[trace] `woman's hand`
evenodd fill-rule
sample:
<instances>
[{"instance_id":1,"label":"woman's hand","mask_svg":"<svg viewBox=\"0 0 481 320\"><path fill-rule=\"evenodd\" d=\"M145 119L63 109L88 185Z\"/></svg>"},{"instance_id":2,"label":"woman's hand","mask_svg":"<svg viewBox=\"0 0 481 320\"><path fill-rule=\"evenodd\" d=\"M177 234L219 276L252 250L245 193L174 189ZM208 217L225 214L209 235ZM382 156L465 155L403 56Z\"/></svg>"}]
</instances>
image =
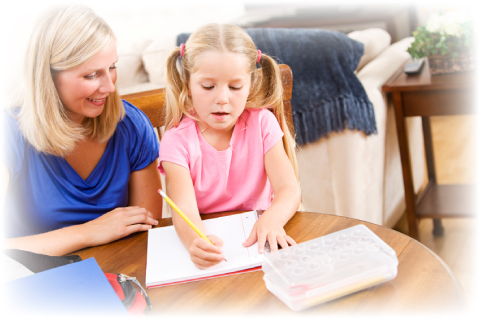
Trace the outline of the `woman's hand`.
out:
<instances>
[{"instance_id":1,"label":"woman's hand","mask_svg":"<svg viewBox=\"0 0 481 320\"><path fill-rule=\"evenodd\" d=\"M278 251L278 244L282 248L286 248L290 245L296 245L296 242L290 237L286 233L283 227L277 219L271 219L266 216L261 216L255 224L248 238L243 244L244 247L248 247L252 245L257 241L258 243L258 252L262 254L264 250L267 241L271 251Z\"/></svg>"},{"instance_id":2,"label":"woman's hand","mask_svg":"<svg viewBox=\"0 0 481 320\"><path fill-rule=\"evenodd\" d=\"M132 206L133 207L117 208L104 214L98 218L83 224L75 225L63 228L40 234L17 238L6 239L4 245L6 249L19 249L44 254L58 256L79 250L88 247L105 244L119 239L135 232L147 230L158 223L153 217L152 213L143 208Z\"/></svg>"},{"instance_id":3,"label":"woman's hand","mask_svg":"<svg viewBox=\"0 0 481 320\"><path fill-rule=\"evenodd\" d=\"M152 228L153 225L157 225L158 221L154 219L153 214L145 209L137 206L118 208L104 214L98 218L81 225L84 230L87 243L87 246L94 246L108 243L124 237L136 232L145 231Z\"/></svg>"},{"instance_id":4,"label":"woman's hand","mask_svg":"<svg viewBox=\"0 0 481 320\"><path fill-rule=\"evenodd\" d=\"M222 239L214 235L209 235L207 236L213 244L210 243L204 239L199 237L195 238L191 244L188 249L191 259L195 266L200 269L205 269L213 266L219 263L225 259L222 253L223 251L223 243Z\"/></svg>"}]
</instances>

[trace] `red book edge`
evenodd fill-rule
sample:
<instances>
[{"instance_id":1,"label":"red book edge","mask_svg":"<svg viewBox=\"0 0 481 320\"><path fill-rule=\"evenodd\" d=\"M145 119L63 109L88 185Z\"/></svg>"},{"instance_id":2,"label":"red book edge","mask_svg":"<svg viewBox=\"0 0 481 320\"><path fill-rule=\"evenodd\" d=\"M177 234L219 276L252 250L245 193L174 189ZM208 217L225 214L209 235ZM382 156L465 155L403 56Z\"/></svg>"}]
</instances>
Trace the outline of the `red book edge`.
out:
<instances>
[{"instance_id":1,"label":"red book edge","mask_svg":"<svg viewBox=\"0 0 481 320\"><path fill-rule=\"evenodd\" d=\"M257 267L250 268L248 269L240 270L232 272L204 277L186 280L168 283L156 285L148 286L146 286L148 289L162 287L172 285L197 281L214 278L222 277L232 275L245 273L257 271L262 269L262 265Z\"/></svg>"}]
</instances>

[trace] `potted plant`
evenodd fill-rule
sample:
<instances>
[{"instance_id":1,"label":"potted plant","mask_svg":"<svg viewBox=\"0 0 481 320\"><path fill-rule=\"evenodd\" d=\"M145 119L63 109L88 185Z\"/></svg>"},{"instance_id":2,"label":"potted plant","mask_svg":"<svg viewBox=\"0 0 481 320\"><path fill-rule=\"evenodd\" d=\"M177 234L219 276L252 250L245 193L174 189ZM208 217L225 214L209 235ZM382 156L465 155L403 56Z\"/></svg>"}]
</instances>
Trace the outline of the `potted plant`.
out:
<instances>
[{"instance_id":1,"label":"potted plant","mask_svg":"<svg viewBox=\"0 0 481 320\"><path fill-rule=\"evenodd\" d=\"M466 15L460 12L453 11L442 14L433 14L429 16L426 25L418 27L413 33L414 41L408 49L408 53L414 58L418 58L428 57L431 74L449 73L467 71L474 69L474 46L473 27L472 20Z\"/></svg>"}]
</instances>

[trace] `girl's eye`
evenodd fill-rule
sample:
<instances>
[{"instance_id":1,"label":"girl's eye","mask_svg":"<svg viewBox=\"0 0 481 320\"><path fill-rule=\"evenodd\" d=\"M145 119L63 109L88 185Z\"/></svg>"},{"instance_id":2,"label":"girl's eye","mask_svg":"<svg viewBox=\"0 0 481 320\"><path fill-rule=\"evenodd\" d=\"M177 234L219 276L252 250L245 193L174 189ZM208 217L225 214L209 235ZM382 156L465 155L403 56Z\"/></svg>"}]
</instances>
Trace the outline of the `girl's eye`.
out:
<instances>
[{"instance_id":1,"label":"girl's eye","mask_svg":"<svg viewBox=\"0 0 481 320\"><path fill-rule=\"evenodd\" d=\"M236 87L231 86L230 89L234 90L238 90L242 89L242 86Z\"/></svg>"},{"instance_id":2,"label":"girl's eye","mask_svg":"<svg viewBox=\"0 0 481 320\"><path fill-rule=\"evenodd\" d=\"M210 90L214 88L214 86L206 86L202 85L202 88L206 90Z\"/></svg>"},{"instance_id":3,"label":"girl's eye","mask_svg":"<svg viewBox=\"0 0 481 320\"><path fill-rule=\"evenodd\" d=\"M117 68L115 64L113 65L109 68L109 70L113 70Z\"/></svg>"}]
</instances>

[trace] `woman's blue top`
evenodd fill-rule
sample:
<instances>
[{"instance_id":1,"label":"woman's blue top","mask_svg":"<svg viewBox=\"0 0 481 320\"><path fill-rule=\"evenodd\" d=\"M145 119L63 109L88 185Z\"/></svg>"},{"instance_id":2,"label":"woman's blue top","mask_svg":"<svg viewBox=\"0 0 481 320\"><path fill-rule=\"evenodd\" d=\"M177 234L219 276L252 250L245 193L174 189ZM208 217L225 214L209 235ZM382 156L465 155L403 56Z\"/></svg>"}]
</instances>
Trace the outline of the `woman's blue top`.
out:
<instances>
[{"instance_id":1,"label":"woman's blue top","mask_svg":"<svg viewBox=\"0 0 481 320\"><path fill-rule=\"evenodd\" d=\"M2 159L11 173L5 203L3 224L5 237L10 238L42 233L57 229L90 221L118 207L126 207L128 203L128 181L131 173L144 168L158 158L159 143L152 126L145 114L130 103L123 101L126 113L124 118L119 122L113 135L108 142L104 154L88 178L84 181L64 158L37 152L20 133L16 119L10 115L4 114L5 146Z\"/></svg>"}]
</instances>

